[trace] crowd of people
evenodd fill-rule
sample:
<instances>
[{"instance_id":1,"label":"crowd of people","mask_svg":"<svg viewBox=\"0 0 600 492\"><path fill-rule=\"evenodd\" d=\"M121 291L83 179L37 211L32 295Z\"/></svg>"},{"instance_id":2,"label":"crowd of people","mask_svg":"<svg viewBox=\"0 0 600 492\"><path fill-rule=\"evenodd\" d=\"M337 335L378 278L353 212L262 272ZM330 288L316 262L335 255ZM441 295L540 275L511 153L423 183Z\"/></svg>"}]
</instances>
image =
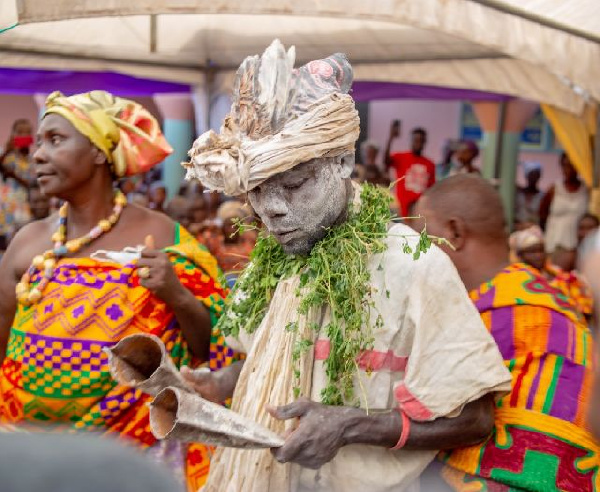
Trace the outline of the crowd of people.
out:
<instances>
[{"instance_id":1,"label":"crowd of people","mask_svg":"<svg viewBox=\"0 0 600 492\"><path fill-rule=\"evenodd\" d=\"M584 239L598 228L600 224L598 217L588 212L589 191L578 175L567 154L562 152L559 159L562 178L545 191L538 188L542 175L542 165L536 162L526 162L522 164L525 186L516 186L514 218L514 228L517 232L527 230L527 234L515 234L514 238L525 237L529 254L533 254L539 249L543 249L533 266L544 271L553 278L567 276L576 269L578 252ZM363 142L360 151L360 158L353 177L360 183L369 183L387 188L393 185L395 199L393 210L400 217L410 220L414 215L414 208L418 200L427 189L449 177L461 174L482 174L473 163L480 153L476 143L470 140L448 141L442 162L436 164L424 155L427 141L427 131L422 128L414 128L411 133L411 150L404 152L391 152L393 143L400 135L400 124L396 120L391 126L389 138L386 145L382 166L377 163L380 147L376 142L369 140ZM513 251L513 257L518 257L517 251Z\"/></svg>"},{"instance_id":2,"label":"crowd of people","mask_svg":"<svg viewBox=\"0 0 600 492\"><path fill-rule=\"evenodd\" d=\"M237 72L231 112L219 135L212 130L199 137L190 152L189 181L171 198L156 165L172 152L155 119L138 103L101 91L69 96L51 93L35 134L29 121L16 121L2 157L2 235L4 252L0 268L0 430L18 432L10 439L35 451L19 455L22 463L52 463L55 484L81 484L81 476L69 469L89 470L89 456L103 457L107 465L93 481L115 490L182 490L212 492L363 492L431 491L505 490L587 492L600 490L600 420L591 408L600 408L600 386L594 378L596 283L586 281L597 266L598 218L586 213L587 192L565 154L560 158L564 177L545 194L538 189L540 166L528 165L526 186L517 193L517 228L510 236L500 195L473 165L479 151L473 142L454 143L439 166L425 157L427 131L415 128L409 152L391 153L392 142L400 135L400 123L393 122L382 168L377 167L378 146L368 141L361 147L362 161L355 169L354 149L360 122L351 96L352 66L341 53L294 68L282 44L275 40L262 57L248 57ZM141 333L157 336L191 390L284 437L283 445L271 449L213 448L202 443L157 440L150 428L149 394L113 381L104 350L129 335ZM50 425L67 433L88 432L120 438L141 450L146 461L90 440L73 441L62 435L54 443L70 451L48 462L53 440L18 434L40 432ZM1 459L0 485L25 482ZM148 470L148 460L163 462L171 474ZM117 482L125 462L131 467L126 488ZM394 183L400 221L394 217L390 183ZM46 472L48 467L33 466L27 477Z\"/></svg>"}]
</instances>

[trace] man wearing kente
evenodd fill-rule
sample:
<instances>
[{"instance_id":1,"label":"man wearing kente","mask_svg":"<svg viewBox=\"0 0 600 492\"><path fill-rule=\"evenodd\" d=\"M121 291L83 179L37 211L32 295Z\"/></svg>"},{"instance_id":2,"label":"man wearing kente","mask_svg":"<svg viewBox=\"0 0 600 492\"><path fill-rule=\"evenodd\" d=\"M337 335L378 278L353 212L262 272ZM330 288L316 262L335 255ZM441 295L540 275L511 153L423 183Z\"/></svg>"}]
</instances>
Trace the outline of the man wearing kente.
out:
<instances>
[{"instance_id":1,"label":"man wearing kente","mask_svg":"<svg viewBox=\"0 0 600 492\"><path fill-rule=\"evenodd\" d=\"M268 230L259 237L251 262L238 281L220 325L231 341L247 352L247 360L211 374L186 373L200 393L218 399L233 392L232 409L282 435L293 428L282 448L271 450L219 449L212 461L207 485L201 490L222 492L353 491L381 492L411 490L423 470L440 449L479 442L491 432L493 392L509 390L509 377L494 343L471 303L449 258L426 237L403 225L391 224L389 194L371 186L353 187L352 180L354 145L359 133L359 118L349 93L353 72L345 56L339 53L294 69L295 54L276 41L260 56L246 58L237 73L232 107L220 133L208 132L195 141L188 170L207 188L238 196L247 192L252 206Z\"/></svg>"},{"instance_id":2,"label":"man wearing kente","mask_svg":"<svg viewBox=\"0 0 600 492\"><path fill-rule=\"evenodd\" d=\"M49 424L67 426L75 430L100 432L129 439L159 455L163 448L149 432L147 396L134 389L118 386L111 378L103 350L128 335L143 332L161 337L177 365L189 364L193 358L216 369L228 361L231 353L211 330L220 312L223 292L217 278L216 260L181 227L163 215L127 203L126 198L112 186L115 179L147 171L172 151L160 131L157 121L140 104L99 91L68 97L55 92L49 96L38 132L34 157L38 184L45 195L65 201L58 214L26 226L16 235L0 265L0 342L3 361L0 376L0 422L38 428ZM193 489L202 483L208 467L208 452L201 446L193 446L187 454L187 474ZM185 466L184 448L168 457Z\"/></svg>"},{"instance_id":3,"label":"man wearing kente","mask_svg":"<svg viewBox=\"0 0 600 492\"><path fill-rule=\"evenodd\" d=\"M490 439L481 444L454 450L442 456L447 466L442 474L457 491L475 491L588 492L600 490L600 476L599 449L589 430L586 418L593 378L593 338L583 316L560 290L553 288L537 269L523 263L510 263L502 203L499 195L490 184L478 176L466 175L449 178L426 192L417 206L417 212L426 219L429 232L446 236L453 248L446 248L486 326L494 338L512 375L512 391L497 402L495 413L495 428Z\"/></svg>"}]
</instances>

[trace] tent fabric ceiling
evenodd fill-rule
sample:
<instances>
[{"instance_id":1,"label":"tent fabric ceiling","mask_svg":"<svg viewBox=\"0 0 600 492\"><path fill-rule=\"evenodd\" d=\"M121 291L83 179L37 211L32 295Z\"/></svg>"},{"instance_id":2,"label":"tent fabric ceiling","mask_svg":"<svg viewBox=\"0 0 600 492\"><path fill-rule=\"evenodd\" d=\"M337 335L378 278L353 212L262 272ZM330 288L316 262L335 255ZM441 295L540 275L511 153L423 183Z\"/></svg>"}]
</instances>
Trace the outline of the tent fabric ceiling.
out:
<instances>
[{"instance_id":1,"label":"tent fabric ceiling","mask_svg":"<svg viewBox=\"0 0 600 492\"><path fill-rule=\"evenodd\" d=\"M484 4L502 9L510 9L517 14L531 17L536 16L541 20L545 20L571 30L578 31L583 34L592 37L600 38L600 24L598 21L598 9L599 5L597 0L556 1L540 0L487 0Z\"/></svg>"},{"instance_id":2,"label":"tent fabric ceiling","mask_svg":"<svg viewBox=\"0 0 600 492\"><path fill-rule=\"evenodd\" d=\"M115 66L132 75L155 77L190 84L193 73L206 69L230 71L247 55L261 52L276 36L286 45L295 45L299 63L338 51L346 52L355 67L358 80L382 80L491 91L525 97L555 105L573 112L580 112L585 101L568 84L600 101L600 41L599 11L596 0L377 0L366 2L362 0L261 0L137 0L133 3L110 0L17 0L20 27L0 35L0 65L13 66L20 62L36 68L44 59L53 58L61 67L107 70Z\"/></svg>"}]
</instances>

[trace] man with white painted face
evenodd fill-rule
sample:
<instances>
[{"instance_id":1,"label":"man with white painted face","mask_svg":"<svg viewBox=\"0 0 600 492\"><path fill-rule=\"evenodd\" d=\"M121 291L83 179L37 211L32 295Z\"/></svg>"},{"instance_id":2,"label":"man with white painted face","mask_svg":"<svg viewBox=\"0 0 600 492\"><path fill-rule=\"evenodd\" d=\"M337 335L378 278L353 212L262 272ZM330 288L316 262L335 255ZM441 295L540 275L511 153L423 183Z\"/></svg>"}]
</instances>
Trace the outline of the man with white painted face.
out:
<instances>
[{"instance_id":1,"label":"man with white painted face","mask_svg":"<svg viewBox=\"0 0 600 492\"><path fill-rule=\"evenodd\" d=\"M266 228L232 294L232 300L219 325L230 342L247 353L246 361L210 375L186 370L183 374L202 396L218 401L233 395L232 409L286 437L284 446L269 450L220 449L215 455L204 491L410 491L438 450L483 441L492 430L494 395L510 390L510 378L493 341L485 329L448 257L436 246L427 247L429 238L401 224L391 225L388 193L368 185L361 188L352 184L354 144L359 134L359 119L349 92L353 72L345 56L339 53L293 70L295 54L275 40L262 56L247 57L238 70L231 110L219 134L211 131L199 137L190 153L189 176L199 179L207 189L238 195L245 194Z\"/></svg>"}]
</instances>

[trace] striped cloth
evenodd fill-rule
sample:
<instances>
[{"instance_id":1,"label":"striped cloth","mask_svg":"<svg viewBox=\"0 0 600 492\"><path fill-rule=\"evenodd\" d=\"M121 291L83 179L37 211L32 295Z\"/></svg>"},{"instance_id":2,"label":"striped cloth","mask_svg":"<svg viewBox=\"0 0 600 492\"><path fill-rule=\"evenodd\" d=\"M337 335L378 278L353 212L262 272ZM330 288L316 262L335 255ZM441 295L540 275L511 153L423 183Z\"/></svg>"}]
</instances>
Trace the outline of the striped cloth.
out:
<instances>
[{"instance_id":1,"label":"striped cloth","mask_svg":"<svg viewBox=\"0 0 600 492\"><path fill-rule=\"evenodd\" d=\"M53 429L92 432L120 437L148 450L157 443L150 430L148 402L152 399L137 389L118 385L111 377L106 354L101 349L113 345L126 336L136 333L150 333L160 337L177 367L189 364L192 357L171 309L140 284L134 264L124 265L85 258L67 258L60 261L40 301L32 306L19 306L10 333L6 357L0 369L0 423L6 431L17 425L27 430ZM177 226L175 244L166 249L180 282L208 307L214 326L221 312L226 291L220 284L216 260L184 229ZM181 459L189 489L194 492L205 482L213 449L196 443L187 446L187 457ZM213 371L231 363L236 355L225 343L221 334L213 330L208 365ZM32 282L39 282L39 275L34 275Z\"/></svg>"},{"instance_id":2,"label":"striped cloth","mask_svg":"<svg viewBox=\"0 0 600 492\"><path fill-rule=\"evenodd\" d=\"M531 267L518 263L510 266L470 294L484 321L497 343L512 377L512 392L498 401L495 416L495 429L490 439L480 445L456 450L440 455L447 465L443 473L446 480L458 491L510 491L514 490L584 492L600 490L599 448L586 428L586 414L592 379L592 336L579 311L562 292L554 288Z\"/></svg>"}]
</instances>

